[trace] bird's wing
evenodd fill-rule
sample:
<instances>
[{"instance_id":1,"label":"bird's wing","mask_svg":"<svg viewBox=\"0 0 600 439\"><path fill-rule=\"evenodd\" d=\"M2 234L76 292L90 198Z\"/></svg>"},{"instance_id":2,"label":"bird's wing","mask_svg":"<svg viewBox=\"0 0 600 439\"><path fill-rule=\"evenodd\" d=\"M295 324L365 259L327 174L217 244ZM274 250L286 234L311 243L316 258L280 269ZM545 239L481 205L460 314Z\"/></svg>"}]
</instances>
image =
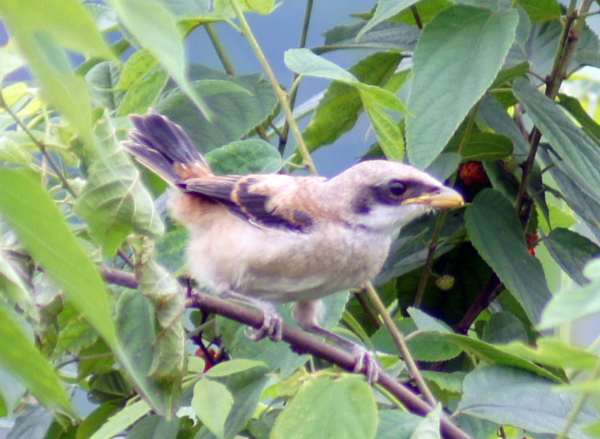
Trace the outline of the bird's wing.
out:
<instances>
[{"instance_id":1,"label":"bird's wing","mask_svg":"<svg viewBox=\"0 0 600 439\"><path fill-rule=\"evenodd\" d=\"M234 214L258 226L304 232L312 225L315 219L314 207L310 201L310 188L313 182L321 179L312 177L300 178L274 174L272 175L223 176L213 176L183 180L180 185L185 192L201 194L220 203Z\"/></svg>"}]
</instances>

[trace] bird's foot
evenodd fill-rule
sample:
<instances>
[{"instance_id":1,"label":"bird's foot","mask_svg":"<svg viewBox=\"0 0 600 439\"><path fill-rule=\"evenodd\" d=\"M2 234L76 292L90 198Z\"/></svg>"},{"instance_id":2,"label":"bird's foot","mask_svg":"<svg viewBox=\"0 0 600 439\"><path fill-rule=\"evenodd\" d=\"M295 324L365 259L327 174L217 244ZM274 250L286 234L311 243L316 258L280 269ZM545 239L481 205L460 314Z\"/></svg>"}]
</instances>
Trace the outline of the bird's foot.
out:
<instances>
[{"instance_id":1,"label":"bird's foot","mask_svg":"<svg viewBox=\"0 0 600 439\"><path fill-rule=\"evenodd\" d=\"M355 364L353 370L354 373L360 373L364 374L369 384L372 385L377 382L382 371L382 367L376 358L375 355L365 348L357 344L355 344L350 348L350 352L355 358Z\"/></svg>"},{"instance_id":2,"label":"bird's foot","mask_svg":"<svg viewBox=\"0 0 600 439\"><path fill-rule=\"evenodd\" d=\"M281 341L282 337L282 326L283 324L282 319L274 305L267 303L262 303L260 309L263 315L263 321L260 328L248 328L247 335L250 340L254 341L258 341L268 336L272 341L277 342Z\"/></svg>"}]
</instances>

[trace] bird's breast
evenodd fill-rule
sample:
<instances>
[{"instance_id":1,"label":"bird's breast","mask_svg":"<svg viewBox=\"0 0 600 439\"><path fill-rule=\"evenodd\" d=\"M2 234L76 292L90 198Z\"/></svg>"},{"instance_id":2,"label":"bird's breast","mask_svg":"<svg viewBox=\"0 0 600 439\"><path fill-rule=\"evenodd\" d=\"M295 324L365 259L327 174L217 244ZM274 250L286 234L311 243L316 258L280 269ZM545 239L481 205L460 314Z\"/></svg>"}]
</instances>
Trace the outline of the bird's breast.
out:
<instances>
[{"instance_id":1,"label":"bird's breast","mask_svg":"<svg viewBox=\"0 0 600 439\"><path fill-rule=\"evenodd\" d=\"M277 302L284 302L314 300L350 288L357 288L377 275L388 253L391 241L389 237L376 235L366 230L352 228L339 224L322 224L305 233L276 230L257 227L230 215L211 227L191 231L192 238L188 250L188 264L193 277L202 284L207 285L218 292L229 289L243 294Z\"/></svg>"}]
</instances>

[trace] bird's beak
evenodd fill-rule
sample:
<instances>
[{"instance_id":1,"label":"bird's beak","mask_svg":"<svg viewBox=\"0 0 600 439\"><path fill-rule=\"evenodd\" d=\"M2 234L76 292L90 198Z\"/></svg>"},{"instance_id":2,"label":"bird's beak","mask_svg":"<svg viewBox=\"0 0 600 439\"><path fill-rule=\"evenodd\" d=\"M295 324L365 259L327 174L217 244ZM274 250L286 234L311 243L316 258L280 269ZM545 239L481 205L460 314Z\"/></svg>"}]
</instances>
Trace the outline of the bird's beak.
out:
<instances>
[{"instance_id":1,"label":"bird's beak","mask_svg":"<svg viewBox=\"0 0 600 439\"><path fill-rule=\"evenodd\" d=\"M464 198L456 191L447 187L442 187L442 188L433 192L427 193L417 197L407 199L402 202L402 204L421 204L437 208L451 208L461 206L464 204Z\"/></svg>"}]
</instances>

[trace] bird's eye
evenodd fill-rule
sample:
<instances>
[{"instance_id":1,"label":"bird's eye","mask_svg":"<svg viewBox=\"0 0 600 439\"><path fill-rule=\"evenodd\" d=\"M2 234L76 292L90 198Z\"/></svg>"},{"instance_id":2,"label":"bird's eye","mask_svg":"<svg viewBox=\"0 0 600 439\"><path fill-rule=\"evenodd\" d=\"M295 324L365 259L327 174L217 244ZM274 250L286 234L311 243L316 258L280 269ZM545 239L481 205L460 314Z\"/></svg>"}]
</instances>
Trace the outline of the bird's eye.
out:
<instances>
[{"instance_id":1,"label":"bird's eye","mask_svg":"<svg viewBox=\"0 0 600 439\"><path fill-rule=\"evenodd\" d=\"M407 188L406 184L398 180L393 180L388 183L388 188L391 194L396 197L400 197L401 196L406 192Z\"/></svg>"}]
</instances>

